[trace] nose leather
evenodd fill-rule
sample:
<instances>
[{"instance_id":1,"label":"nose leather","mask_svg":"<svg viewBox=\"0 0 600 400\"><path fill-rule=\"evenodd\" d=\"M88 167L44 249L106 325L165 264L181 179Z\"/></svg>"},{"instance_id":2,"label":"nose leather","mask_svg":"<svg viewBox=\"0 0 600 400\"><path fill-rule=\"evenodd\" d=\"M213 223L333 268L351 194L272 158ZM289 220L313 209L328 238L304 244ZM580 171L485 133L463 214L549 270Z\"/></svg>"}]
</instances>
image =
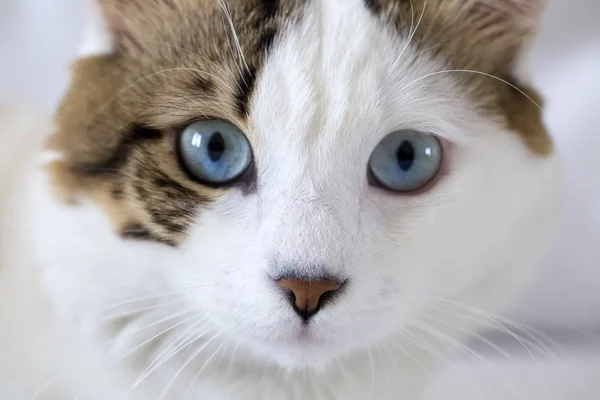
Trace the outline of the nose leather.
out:
<instances>
[{"instance_id":1,"label":"nose leather","mask_svg":"<svg viewBox=\"0 0 600 400\"><path fill-rule=\"evenodd\" d=\"M327 293L337 291L342 285L335 281L326 279L318 280L309 280L289 278L285 278L276 281L277 285L284 289L289 290L293 295L293 304L297 312L307 319L311 316L318 310L323 296Z\"/></svg>"}]
</instances>

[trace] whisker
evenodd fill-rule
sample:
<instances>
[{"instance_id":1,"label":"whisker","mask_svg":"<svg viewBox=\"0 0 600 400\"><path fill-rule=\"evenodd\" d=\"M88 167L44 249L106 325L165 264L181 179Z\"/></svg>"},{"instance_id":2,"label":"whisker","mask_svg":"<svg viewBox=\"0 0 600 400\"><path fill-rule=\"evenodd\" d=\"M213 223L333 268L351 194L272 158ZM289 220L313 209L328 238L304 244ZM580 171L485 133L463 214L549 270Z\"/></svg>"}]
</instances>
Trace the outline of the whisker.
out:
<instances>
[{"instance_id":1,"label":"whisker","mask_svg":"<svg viewBox=\"0 0 600 400\"><path fill-rule=\"evenodd\" d=\"M412 295L419 296L424 296L429 299L440 302L460 307L463 309L469 310L474 313L481 316L494 324L516 340L528 353L532 360L536 361L536 359L531 350L516 334L503 324L496 319L495 319L487 313L472 306L452 300L442 297L432 295L428 294L424 295L420 295L416 293L411 293ZM411 284L411 286L418 287L422 287L432 289L439 289L434 287L423 285L419 285Z\"/></svg>"},{"instance_id":2,"label":"whisker","mask_svg":"<svg viewBox=\"0 0 600 400\"><path fill-rule=\"evenodd\" d=\"M174 329L179 326L197 317L196 315L192 315L192 316L181 321L173 325L148 339L143 342L119 357L108 365L102 372L109 370L113 366L127 357L142 347L151 342L155 340L159 337ZM95 378L88 382L75 398L74 400L79 400L91 385L96 382L97 378Z\"/></svg>"},{"instance_id":3,"label":"whisker","mask_svg":"<svg viewBox=\"0 0 600 400\"><path fill-rule=\"evenodd\" d=\"M436 337L440 340L449 342L451 347L455 347L453 344L457 346L467 354L469 354L475 361L483 362L484 358L478 353L461 342L437 330L425 325L413 321L412 324L413 325L430 335ZM463 329L457 327L440 318L428 316L438 322L443 323L457 330L462 331L462 333L469 334L469 332ZM512 381L510 379L506 381L506 386L515 399L518 397L516 390ZM505 355L509 360L512 359L506 352L502 350L496 345L484 338L478 335L478 336L492 347L498 350L500 353Z\"/></svg>"},{"instance_id":4,"label":"whisker","mask_svg":"<svg viewBox=\"0 0 600 400\"><path fill-rule=\"evenodd\" d=\"M427 78L438 75L448 73L469 73L476 74L491 78L499 81L509 86L520 93L535 105L538 109L542 109L540 105L530 96L522 90L513 84L501 78L491 74L479 71L474 70L462 69L453 69L451 70L446 70L433 72L416 79L402 87L399 91L403 91L409 87Z\"/></svg>"},{"instance_id":5,"label":"whisker","mask_svg":"<svg viewBox=\"0 0 600 400\"><path fill-rule=\"evenodd\" d=\"M411 325L424 332L443 343L447 345L448 349L451 351L455 351L457 347L466 354L470 356L473 360L478 361L483 361L483 357L478 353L470 348L460 341L452 337L433 328L421 323L416 321L412 321Z\"/></svg>"},{"instance_id":6,"label":"whisker","mask_svg":"<svg viewBox=\"0 0 600 400\"><path fill-rule=\"evenodd\" d=\"M165 322L172 319L178 318L190 312L188 311L186 312L182 312L162 319L141 327L133 331L126 332L126 333L118 338L121 339L126 336L129 336ZM45 376L49 376L49 378L34 394L30 400L34 400L38 396L53 382L60 376L63 374L59 373L53 373L49 371L34 380L34 382L40 380ZM106 348L112 343L116 342L117 339L112 339L103 344Z\"/></svg>"},{"instance_id":7,"label":"whisker","mask_svg":"<svg viewBox=\"0 0 600 400\"><path fill-rule=\"evenodd\" d=\"M213 287L213 285L193 285L195 286L183 287L167 291L159 294L147 295L142 296L133 298L123 301L118 302L110 305L97 311L98 315L112 310L122 306L137 302L148 300L152 300L163 297L174 296L178 294L182 291Z\"/></svg>"},{"instance_id":8,"label":"whisker","mask_svg":"<svg viewBox=\"0 0 600 400\"><path fill-rule=\"evenodd\" d=\"M511 326L526 335L527 337L523 338L523 342L533 346L541 352L545 357L549 357L563 364L566 375L571 375L577 383L582 392L586 392L584 388L587 384L585 380L576 375L571 373L570 369L566 365L562 363L564 361L544 340L548 342L559 349L564 350L564 346L561 345L544 333L536 329L523 324L520 326L513 322L503 317L498 316L494 316L494 318L502 322L506 325ZM482 340L486 338L480 335L474 335ZM539 335L535 337L534 333ZM491 343L488 339L487 343ZM451 311L456 312L456 309ZM516 334L519 333L512 331Z\"/></svg>"},{"instance_id":9,"label":"whisker","mask_svg":"<svg viewBox=\"0 0 600 400\"><path fill-rule=\"evenodd\" d=\"M381 346L381 347L389 358L392 364L392 365L395 369L395 371L401 372L402 370L398 364L395 358L389 348L385 346ZM392 388L389 374L385 374L387 375L388 385L388 389L391 394L391 388ZM404 391L408 390L407 389L407 385L405 380L403 376L402 379L402 384L404 388Z\"/></svg>"},{"instance_id":10,"label":"whisker","mask_svg":"<svg viewBox=\"0 0 600 400\"><path fill-rule=\"evenodd\" d=\"M528 353L532 360L537 361L530 348L511 330L503 324L486 313L473 307L457 302L447 299L441 298L437 298L438 301L442 301L446 303L451 304L469 309L473 312L477 313L482 316L494 323L504 331L516 340Z\"/></svg>"},{"instance_id":11,"label":"whisker","mask_svg":"<svg viewBox=\"0 0 600 400\"><path fill-rule=\"evenodd\" d=\"M234 42L238 51L238 55L241 61L247 72L251 71L250 70L247 63L242 50L238 35L235 29L232 18L231 13L224 0L218 0L225 15L231 31L233 36ZM242 76L246 76L243 73Z\"/></svg>"},{"instance_id":12,"label":"whisker","mask_svg":"<svg viewBox=\"0 0 600 400\"><path fill-rule=\"evenodd\" d=\"M370 384L369 399L372 400L374 391L375 389L375 365L373 357L372 351L373 350L369 349L368 353L370 368L370 379L371 383Z\"/></svg>"},{"instance_id":13,"label":"whisker","mask_svg":"<svg viewBox=\"0 0 600 400\"><path fill-rule=\"evenodd\" d=\"M167 316L158 320L143 326L131 331L127 331L118 337L121 339L130 336L143 331L150 328L157 326L171 320L180 318L188 314L190 314L193 312L190 310L186 310L175 314Z\"/></svg>"},{"instance_id":14,"label":"whisker","mask_svg":"<svg viewBox=\"0 0 600 400\"><path fill-rule=\"evenodd\" d=\"M570 330L578 333L596 342L600 342L600 336L594 332L586 330L576 326L554 317L530 310L524 308L516 305L513 305L508 308L510 308L521 313L524 313L529 315L546 321L554 325L561 326Z\"/></svg>"},{"instance_id":15,"label":"whisker","mask_svg":"<svg viewBox=\"0 0 600 400\"><path fill-rule=\"evenodd\" d=\"M105 315L101 317L100 322L103 322L109 320L113 320L122 318L130 316L135 314L139 314L143 312L148 311L154 310L166 307L174 304L178 304L180 300L174 300L172 301L166 302L144 307L138 308L131 310L124 311L120 313L111 314Z\"/></svg>"},{"instance_id":16,"label":"whisker","mask_svg":"<svg viewBox=\"0 0 600 400\"><path fill-rule=\"evenodd\" d=\"M533 353L529 350L530 346L545 357L549 357L563 365L565 373L572 376L582 393L586 393L587 379L573 374L567 364L562 363L564 361L559 355L557 350L565 353L565 347L561 345L547 334L522 322L518 323L509 320L503 316L493 315L468 305L446 299L442 299L442 304L436 306L441 310L452 313L463 318L468 318L479 323L480 319L463 313L451 306L460 307L462 311L469 312L492 322L493 327L500 328L502 332L507 334L527 350L531 357ZM538 314L538 317L544 317L555 324L564 326L572 331L581 333L598 341L598 337L594 333L585 331L548 316L543 316ZM489 346L508 359L515 358L510 356L491 341L483 336L473 332L470 336L479 340L483 343ZM442 289L432 286L411 284L412 286L437 290ZM422 294L424 295L420 295L440 301L438 297ZM526 309L515 307L513 308L526 313ZM532 357L533 361L539 364L540 362L536 357ZM440 320L439 322L448 322Z\"/></svg>"},{"instance_id":17,"label":"whisker","mask_svg":"<svg viewBox=\"0 0 600 400\"><path fill-rule=\"evenodd\" d=\"M394 342L390 342L393 346L397 348L400 352L408 358L425 374L427 374L427 370L423 365L418 359L417 357L416 357L403 347L398 344L398 343ZM405 337L407 336L403 335L401 335ZM408 339L411 340L412 342L412 339Z\"/></svg>"},{"instance_id":18,"label":"whisker","mask_svg":"<svg viewBox=\"0 0 600 400\"><path fill-rule=\"evenodd\" d=\"M194 376L192 380L184 392L183 399L185 399L192 388L194 384L204 370L224 346L227 342L225 339L215 350L211 356L206 360L202 366Z\"/></svg>"},{"instance_id":19,"label":"whisker","mask_svg":"<svg viewBox=\"0 0 600 400\"><path fill-rule=\"evenodd\" d=\"M51 378L46 381L31 397L30 400L34 400L55 380L56 376L52 374L52 375ZM43 374L46 375L50 374L52 373L47 373L49 374Z\"/></svg>"},{"instance_id":20,"label":"whisker","mask_svg":"<svg viewBox=\"0 0 600 400\"><path fill-rule=\"evenodd\" d=\"M439 354L436 350L432 348L427 344L423 342L418 338L406 331L402 332L402 334L404 337L408 339L417 346L450 367L454 367L446 358L444 354ZM467 377L463 371L459 369L461 379L466 385L470 387L473 391L480 399L484 399L483 393L475 386L473 381L467 378Z\"/></svg>"},{"instance_id":21,"label":"whisker","mask_svg":"<svg viewBox=\"0 0 600 400\"><path fill-rule=\"evenodd\" d=\"M210 339L202 344L181 366L176 372L172 379L169 382L161 394L158 400L163 400L179 376L198 356L216 339L219 332L215 333Z\"/></svg>"},{"instance_id":22,"label":"whisker","mask_svg":"<svg viewBox=\"0 0 600 400\"><path fill-rule=\"evenodd\" d=\"M411 19L411 32L407 42L402 50L400 54L393 63L388 74L386 78L389 78L391 74L395 69L398 63L411 43L417 31L418 30L427 7L427 0L424 1L423 9L417 23L416 27L412 31L412 27L414 16L414 10L412 0L411 1L411 9L413 13Z\"/></svg>"},{"instance_id":23,"label":"whisker","mask_svg":"<svg viewBox=\"0 0 600 400\"><path fill-rule=\"evenodd\" d=\"M508 359L513 359L514 357L510 356L507 352L501 349L495 344L488 339L479 334L475 334L471 333L452 324L446 321L441 318L437 319L438 322L454 328L472 337L477 339L483 343L487 345ZM438 305L438 310L444 311L448 313L452 313L463 318L468 318L474 321L480 321L475 317L469 317L455 309L446 305L447 308L444 308L444 305ZM531 345L542 352L542 354L547 354L544 350L544 346L540 345L539 341L532 341L526 338L521 338L523 343ZM518 336L518 333L511 330L514 335ZM506 321L504 325L513 325L511 324L506 324ZM470 310L466 310L466 311L474 312Z\"/></svg>"},{"instance_id":24,"label":"whisker","mask_svg":"<svg viewBox=\"0 0 600 400\"><path fill-rule=\"evenodd\" d=\"M203 56L199 53L183 47L169 43L160 41L142 40L126 40L124 41L120 41L119 44L127 44L131 43L136 44L142 44L146 43L151 44L157 44L167 46L179 50L184 51L192 55L196 58L210 65L216 69L221 69L222 66L213 61L208 58ZM229 88L229 85L223 80L219 81Z\"/></svg>"},{"instance_id":25,"label":"whisker","mask_svg":"<svg viewBox=\"0 0 600 400\"><path fill-rule=\"evenodd\" d=\"M30 398L35 398L40 394L36 392L43 392L49 383L46 384L47 380L48 379L53 376L53 374L51 370L42 373L37 376L36 378L31 381L31 384L37 386L36 384L40 381L44 380L44 384L41 385L43 386L37 389L37 391L31 396L36 396ZM24 399L27 395L28 390L29 392L29 385L25 389L21 390L17 396L15 397L18 399Z\"/></svg>"},{"instance_id":26,"label":"whisker","mask_svg":"<svg viewBox=\"0 0 600 400\"><path fill-rule=\"evenodd\" d=\"M167 363L167 362L193 343L201 338L207 331L206 330L199 334L193 331L202 325L198 323L190 329L185 332L185 338L179 337L179 343L175 348L165 355L161 356L160 359L154 360L143 370L130 389L132 390L136 388L151 375ZM193 334L190 335L190 330Z\"/></svg>"},{"instance_id":27,"label":"whisker","mask_svg":"<svg viewBox=\"0 0 600 400\"><path fill-rule=\"evenodd\" d=\"M445 47L449 45L446 43L438 43L440 44L433 45L422 50L413 56L407 64L410 65L414 63L417 60L423 57L428 54L431 50L441 47ZM398 57L394 63L393 63L388 72L386 75L386 80L391 79L391 75L393 74L394 70L394 65L399 61Z\"/></svg>"},{"instance_id":28,"label":"whisker","mask_svg":"<svg viewBox=\"0 0 600 400\"><path fill-rule=\"evenodd\" d=\"M600 343L600 335L592 331L589 331L568 323L558 318L545 314L530 310L518 305L512 304L507 307L522 314L527 314L541 320L556 326L560 326L574 332L581 334L589 339ZM504 316L493 315L496 319L505 321L518 328L520 326L531 331L537 331L541 336L545 336L549 338L549 342L553 342L560 347L555 340L551 339L547 334L543 333L538 329L533 328L526 324L519 322L518 325L508 320ZM428 285L409 283L406 286L417 288L432 289L438 291L442 291L444 288ZM476 314L481 315L481 311L469 305L465 305L468 312L470 308ZM432 297L428 294L412 293L406 293L409 294L419 296ZM462 306L462 303L454 302L454 305ZM434 296L434 300L439 299Z\"/></svg>"},{"instance_id":29,"label":"whisker","mask_svg":"<svg viewBox=\"0 0 600 400\"><path fill-rule=\"evenodd\" d=\"M241 342L237 340L236 339L236 344L229 358L227 365L225 374L227 375L228 377L231 372L230 367L231 369L232 362L241 344Z\"/></svg>"}]
</instances>

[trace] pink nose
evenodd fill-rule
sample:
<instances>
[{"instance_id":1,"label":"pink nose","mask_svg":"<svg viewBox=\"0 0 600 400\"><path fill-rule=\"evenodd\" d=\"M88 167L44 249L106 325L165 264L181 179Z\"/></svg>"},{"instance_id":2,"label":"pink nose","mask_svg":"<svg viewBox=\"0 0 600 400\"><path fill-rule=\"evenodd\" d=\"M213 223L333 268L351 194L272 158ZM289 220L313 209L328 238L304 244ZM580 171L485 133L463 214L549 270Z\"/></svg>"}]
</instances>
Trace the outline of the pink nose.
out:
<instances>
[{"instance_id":1,"label":"pink nose","mask_svg":"<svg viewBox=\"0 0 600 400\"><path fill-rule=\"evenodd\" d=\"M341 284L335 281L327 279L319 280L307 280L291 278L284 278L276 281L277 285L291 293L290 298L295 311L306 321L316 314L323 305L325 301L331 297L334 293L340 289Z\"/></svg>"}]
</instances>

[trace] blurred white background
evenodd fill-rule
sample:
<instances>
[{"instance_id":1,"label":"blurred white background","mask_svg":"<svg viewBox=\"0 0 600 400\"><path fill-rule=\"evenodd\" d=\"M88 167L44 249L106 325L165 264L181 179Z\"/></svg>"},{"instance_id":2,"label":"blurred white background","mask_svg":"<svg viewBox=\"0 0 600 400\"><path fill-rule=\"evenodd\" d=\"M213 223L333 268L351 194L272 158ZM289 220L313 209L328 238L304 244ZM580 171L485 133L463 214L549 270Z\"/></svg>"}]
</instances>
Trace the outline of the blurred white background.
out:
<instances>
[{"instance_id":1,"label":"blurred white background","mask_svg":"<svg viewBox=\"0 0 600 400\"><path fill-rule=\"evenodd\" d=\"M567 212L561 231L561 237L545 263L545 267L533 287L529 288L518 304L518 308L527 310L526 315L530 323L554 330L575 325L587 331L600 330L600 176L600 0L549 0L549 8L546 14L541 36L533 51L532 72L536 84L546 96L547 121L564 159L567 182ZM86 2L82 0L0 0L0 101L32 101L50 111L55 107L68 80L69 72L68 67L77 49L86 20Z\"/></svg>"}]
</instances>

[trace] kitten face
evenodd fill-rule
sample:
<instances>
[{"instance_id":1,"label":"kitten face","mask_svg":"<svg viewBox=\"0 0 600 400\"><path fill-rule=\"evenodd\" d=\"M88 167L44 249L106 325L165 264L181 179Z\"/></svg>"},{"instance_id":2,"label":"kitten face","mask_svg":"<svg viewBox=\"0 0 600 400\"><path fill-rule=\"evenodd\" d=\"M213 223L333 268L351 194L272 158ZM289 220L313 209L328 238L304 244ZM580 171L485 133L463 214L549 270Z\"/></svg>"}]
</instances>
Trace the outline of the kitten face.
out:
<instances>
[{"instance_id":1,"label":"kitten face","mask_svg":"<svg viewBox=\"0 0 600 400\"><path fill-rule=\"evenodd\" d=\"M75 66L74 81L58 117L59 129L49 143L63 158L50 166L51 186L76 205L55 201L56 223L41 223L41 258L49 265L49 287L67 313L93 320L95 310L111 305L112 301L171 291L184 309L202 318L204 328L223 340L232 341L261 360L292 368L317 367L355 352L400 340L402 334L448 303L459 302L486 308L506 298L528 275L551 227L556 185L550 143L542 125L536 92L518 82L512 71L518 43L530 33L511 12L479 2L328 1L294 2L230 1L225 11L217 2L187 0L159 3L153 10L138 3L107 2L107 14L116 39L115 53L82 60ZM189 123L217 119L233 124L247 137L253 159L243 176L231 184L216 186L196 181L181 163L177 142ZM439 137L443 159L438 173L422 190L400 194L384 188L370 177L369 160L378 145L389 133L409 130ZM344 286L307 322L295 312L288 295L275 281L283 277L335 280ZM113 7L128 18L111 18Z\"/></svg>"}]
</instances>

